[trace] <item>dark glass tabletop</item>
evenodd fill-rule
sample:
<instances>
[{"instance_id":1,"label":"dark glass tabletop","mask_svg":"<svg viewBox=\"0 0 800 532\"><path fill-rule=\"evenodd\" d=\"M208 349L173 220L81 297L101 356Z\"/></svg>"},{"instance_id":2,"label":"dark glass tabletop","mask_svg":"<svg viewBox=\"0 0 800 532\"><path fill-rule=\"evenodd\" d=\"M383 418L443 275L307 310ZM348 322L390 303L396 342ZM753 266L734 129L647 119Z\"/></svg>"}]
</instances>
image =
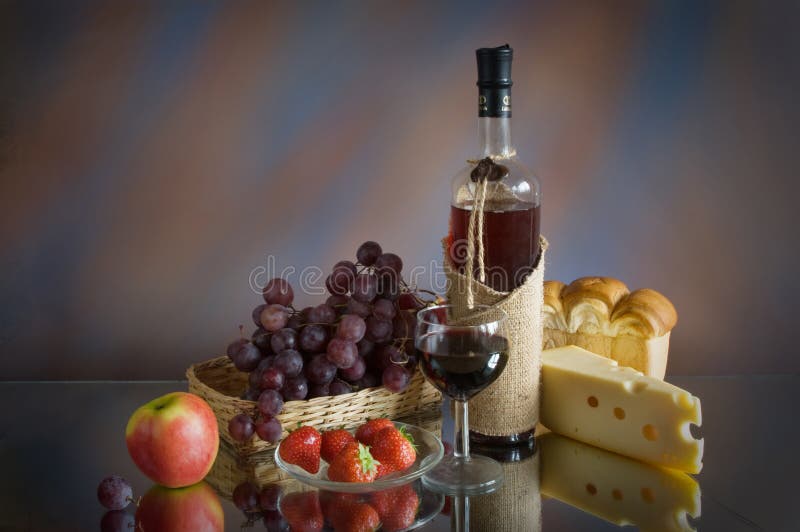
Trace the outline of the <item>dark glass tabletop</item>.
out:
<instances>
[{"instance_id":1,"label":"dark glass tabletop","mask_svg":"<svg viewBox=\"0 0 800 532\"><path fill-rule=\"evenodd\" d=\"M96 485L106 475L119 474L131 481L136 495L144 494L153 484L136 469L125 448L124 429L129 416L140 405L168 391L187 390L186 382L50 382L0 383L0 530L99 530L104 510L96 500ZM795 486L800 474L800 432L795 411L800 403L800 376L754 376L746 377L700 377L667 379L701 398L705 444L704 470L695 477L700 489L701 515L690 522L700 531L800 530L800 518L794 507L800 500ZM545 442L543 459L541 449L505 463L506 481L501 490L491 495L447 502L444 510L420 530L445 530L456 529L487 530L615 530L619 528L599 517L614 517L613 505L584 498L583 510L567 503L553 486L568 481L576 469L562 471L549 459ZM207 479L218 492L224 509L226 530L239 530L246 521L244 514L235 508L219 478ZM608 477L633 475L632 470L600 455L594 459ZM452 440L452 422L445 404L443 416L438 422L445 440ZM652 517L665 501L644 500L639 509ZM227 460L235 466L235 458L223 453L217 461ZM257 470L268 476L271 465L264 463ZM256 522L253 529L265 529L264 523ZM572 442L561 442L570 453Z\"/></svg>"}]
</instances>

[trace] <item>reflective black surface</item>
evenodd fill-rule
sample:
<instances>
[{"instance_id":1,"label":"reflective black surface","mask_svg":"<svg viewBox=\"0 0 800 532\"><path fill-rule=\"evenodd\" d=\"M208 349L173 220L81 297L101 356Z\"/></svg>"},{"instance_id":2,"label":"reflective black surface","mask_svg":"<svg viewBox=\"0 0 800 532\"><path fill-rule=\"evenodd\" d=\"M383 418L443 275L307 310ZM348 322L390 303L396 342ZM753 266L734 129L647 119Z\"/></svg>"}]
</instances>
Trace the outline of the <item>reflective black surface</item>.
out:
<instances>
[{"instance_id":1,"label":"reflective black surface","mask_svg":"<svg viewBox=\"0 0 800 532\"><path fill-rule=\"evenodd\" d=\"M136 494L143 494L152 486L129 459L124 440L124 428L130 414L141 404L166 392L186 389L186 382L0 383L0 530L98 530L103 511L94 495L99 480L110 474L119 474L130 480ZM800 471L800 430L796 410L800 404L800 376L765 376L761 377L716 377L667 379L701 397L705 443L704 470L696 477L702 493L702 516L693 523L702 531L766 530L770 531L799 530L800 522L796 508L800 498L796 489ZM537 528L547 531L574 530L619 530L615 525L554 499L540 497L539 454L522 453L505 466L509 485L494 499L470 499L470 530L507 530ZM227 530L238 530L245 518L228 499L221 497ZM450 515L440 515L421 530L450 530L462 503L450 504ZM443 430L444 440L451 440L452 423L446 405ZM265 528L258 522L254 530Z\"/></svg>"}]
</instances>

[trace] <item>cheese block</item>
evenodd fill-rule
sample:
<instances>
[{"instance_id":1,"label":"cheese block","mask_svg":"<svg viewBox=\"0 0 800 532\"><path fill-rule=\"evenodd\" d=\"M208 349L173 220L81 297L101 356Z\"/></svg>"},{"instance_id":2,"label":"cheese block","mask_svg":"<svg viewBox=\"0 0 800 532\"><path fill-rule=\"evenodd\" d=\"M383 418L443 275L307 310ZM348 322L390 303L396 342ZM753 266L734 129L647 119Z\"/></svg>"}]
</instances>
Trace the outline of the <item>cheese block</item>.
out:
<instances>
[{"instance_id":1,"label":"cheese block","mask_svg":"<svg viewBox=\"0 0 800 532\"><path fill-rule=\"evenodd\" d=\"M619 526L632 525L644 532L652 531L665 532L694 530L687 517L698 518L701 513L701 495L698 483L686 473L647 464L548 432L536 440L541 452L541 494L561 501Z\"/></svg>"},{"instance_id":2,"label":"cheese block","mask_svg":"<svg viewBox=\"0 0 800 532\"><path fill-rule=\"evenodd\" d=\"M616 279L608 277L584 277L575 280L568 285L558 281L549 280L544 282L543 319L543 349L571 345L577 345L597 354L616 360L621 365L631 367L647 375L663 379L666 371L670 334L677 321L677 313L671 302L659 292L649 289L641 289L630 292L625 284Z\"/></svg>"},{"instance_id":3,"label":"cheese block","mask_svg":"<svg viewBox=\"0 0 800 532\"><path fill-rule=\"evenodd\" d=\"M589 444L648 462L696 474L702 469L703 440L694 438L690 431L690 424L702 425L700 400L680 388L627 367L620 367L616 361L594 354L576 346L567 346L542 351L542 393L540 419L542 424L552 431Z\"/></svg>"}]
</instances>

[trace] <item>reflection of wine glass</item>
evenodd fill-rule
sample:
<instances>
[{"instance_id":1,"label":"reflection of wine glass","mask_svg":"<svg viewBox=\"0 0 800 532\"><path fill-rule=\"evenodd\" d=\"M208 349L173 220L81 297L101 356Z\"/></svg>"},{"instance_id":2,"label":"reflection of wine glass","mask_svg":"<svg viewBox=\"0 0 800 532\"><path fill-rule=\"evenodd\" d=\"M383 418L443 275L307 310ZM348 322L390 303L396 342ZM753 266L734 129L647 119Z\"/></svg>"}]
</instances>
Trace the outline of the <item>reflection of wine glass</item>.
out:
<instances>
[{"instance_id":1,"label":"reflection of wine glass","mask_svg":"<svg viewBox=\"0 0 800 532\"><path fill-rule=\"evenodd\" d=\"M508 341L505 333L506 315L502 310L480 305L471 309L469 318L456 319L454 306L442 305L421 310L417 315L416 346L421 354L420 366L427 380L455 402L455 447L453 456L447 456L423 478L428 487L447 493L470 494L484 493L496 489L503 480L503 472L498 462L483 456L470 456L467 401L496 380L504 369L508 358Z\"/></svg>"}]
</instances>

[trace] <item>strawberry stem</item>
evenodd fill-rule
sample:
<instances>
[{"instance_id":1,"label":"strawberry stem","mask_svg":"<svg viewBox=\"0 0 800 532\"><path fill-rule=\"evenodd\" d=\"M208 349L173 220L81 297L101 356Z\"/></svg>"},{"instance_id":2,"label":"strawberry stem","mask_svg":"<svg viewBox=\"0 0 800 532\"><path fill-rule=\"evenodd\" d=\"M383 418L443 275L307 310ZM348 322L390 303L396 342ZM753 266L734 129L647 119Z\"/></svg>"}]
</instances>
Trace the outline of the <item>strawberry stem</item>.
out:
<instances>
[{"instance_id":1,"label":"strawberry stem","mask_svg":"<svg viewBox=\"0 0 800 532\"><path fill-rule=\"evenodd\" d=\"M359 450L358 458L360 462L363 473L368 473L374 471L380 463L380 462L374 459L370 452L369 447L359 442L358 447L358 452Z\"/></svg>"},{"instance_id":2,"label":"strawberry stem","mask_svg":"<svg viewBox=\"0 0 800 532\"><path fill-rule=\"evenodd\" d=\"M407 431L406 427L401 427L398 429L401 434L411 445L414 449L416 452L417 448L413 435Z\"/></svg>"}]
</instances>

